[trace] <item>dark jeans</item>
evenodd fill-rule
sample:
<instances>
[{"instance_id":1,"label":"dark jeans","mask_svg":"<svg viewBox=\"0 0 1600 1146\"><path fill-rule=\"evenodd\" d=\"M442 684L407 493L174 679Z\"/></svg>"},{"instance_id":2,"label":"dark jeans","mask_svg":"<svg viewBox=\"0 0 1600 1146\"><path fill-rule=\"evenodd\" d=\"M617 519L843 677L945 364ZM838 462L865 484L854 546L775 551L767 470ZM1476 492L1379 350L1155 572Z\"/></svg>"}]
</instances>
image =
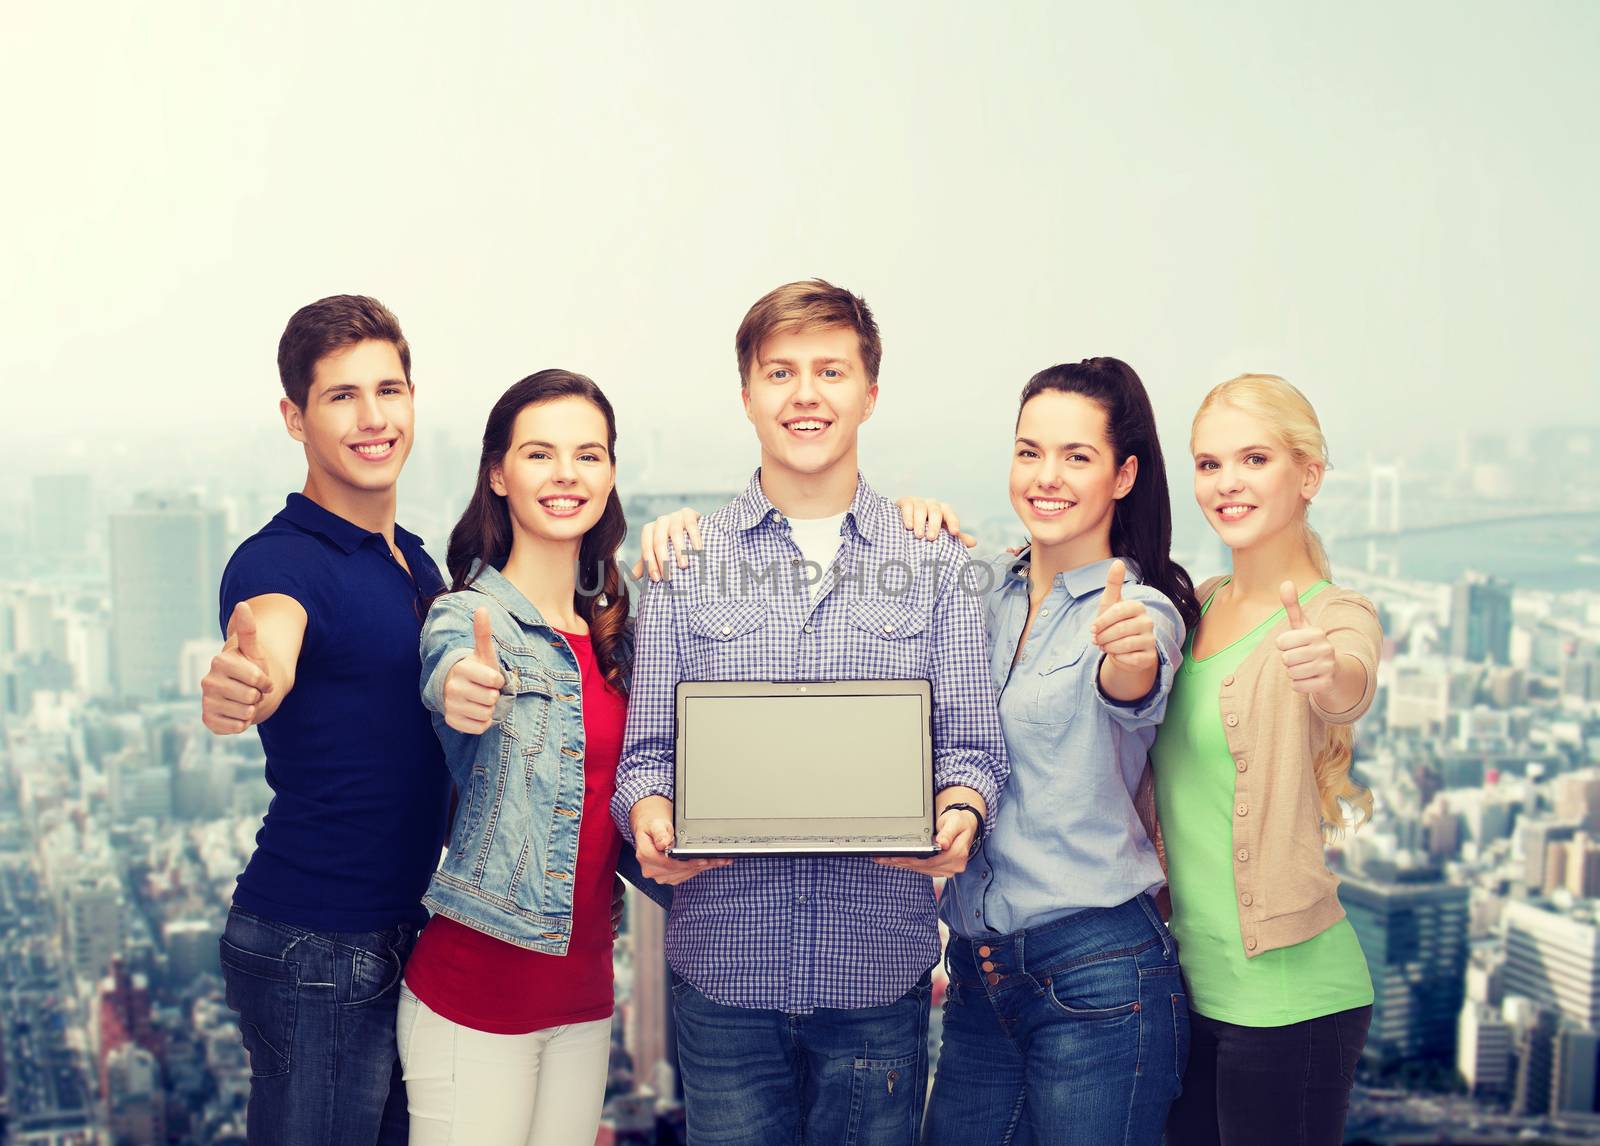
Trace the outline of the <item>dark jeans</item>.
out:
<instances>
[{"instance_id":1,"label":"dark jeans","mask_svg":"<svg viewBox=\"0 0 1600 1146\"><path fill-rule=\"evenodd\" d=\"M1189 1009L1174 942L1147 895L1113 908L1087 910L1030 930L973 941L952 935L946 954L950 973L938 1070L924 1129L924 1144L943 1146L1158 1146L1170 1103L1178 1093L1188 1042Z\"/></svg>"},{"instance_id":2,"label":"dark jeans","mask_svg":"<svg viewBox=\"0 0 1600 1146\"><path fill-rule=\"evenodd\" d=\"M1372 1016L1371 1005L1288 1025L1275 1027L1246 1027L1191 1014L1192 1046L1182 1096L1172 1108L1167 1128L1167 1146L1338 1146L1342 1142L1350 1092Z\"/></svg>"},{"instance_id":3,"label":"dark jeans","mask_svg":"<svg viewBox=\"0 0 1600 1146\"><path fill-rule=\"evenodd\" d=\"M690 1146L797 1146L914 1146L926 1093L928 1019L932 980L926 974L910 992L886 1006L855 1009L820 1009L804 1015L720 1005L707 999L687 981L675 977L673 988L679 1059Z\"/></svg>"},{"instance_id":4,"label":"dark jeans","mask_svg":"<svg viewBox=\"0 0 1600 1146\"><path fill-rule=\"evenodd\" d=\"M248 1139L252 1146L404 1146L408 1137L408 1116L395 1039L398 992L403 967L415 940L415 929L398 927L383 931L347 933L316 932L259 917L234 907L219 945L228 1005L238 1012L243 1042L249 1056L252 1077L247 1116Z\"/></svg>"}]
</instances>

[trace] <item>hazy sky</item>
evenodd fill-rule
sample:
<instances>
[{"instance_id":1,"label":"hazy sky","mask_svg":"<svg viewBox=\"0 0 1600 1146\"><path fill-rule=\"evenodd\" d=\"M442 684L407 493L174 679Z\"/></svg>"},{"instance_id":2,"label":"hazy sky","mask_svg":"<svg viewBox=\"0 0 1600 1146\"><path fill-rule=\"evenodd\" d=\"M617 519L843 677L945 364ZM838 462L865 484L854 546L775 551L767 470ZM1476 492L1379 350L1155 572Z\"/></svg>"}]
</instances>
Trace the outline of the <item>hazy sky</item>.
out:
<instances>
[{"instance_id":1,"label":"hazy sky","mask_svg":"<svg viewBox=\"0 0 1600 1146\"><path fill-rule=\"evenodd\" d=\"M817 273L865 294L884 329L883 397L866 446L916 458L913 479L945 474L956 457L1003 475L1015 393L1030 372L1056 361L1115 353L1146 377L1168 440L1178 440L1205 388L1245 368L1283 373L1309 391L1344 456L1443 431L1596 419L1600 12L1597 3L1063 4L674 4L256 4L167 1L155 6L8 4L0 77L6 115L0 373L7 400L0 447L32 456L183 432L212 446L276 419L275 341L296 306L330 292L371 292L397 310L412 342L423 424L472 437L497 393L529 371L556 364L590 372L612 396L633 458L653 448L651 478L680 485L738 481L755 456L738 408L731 336L747 304L776 283Z\"/></svg>"}]
</instances>

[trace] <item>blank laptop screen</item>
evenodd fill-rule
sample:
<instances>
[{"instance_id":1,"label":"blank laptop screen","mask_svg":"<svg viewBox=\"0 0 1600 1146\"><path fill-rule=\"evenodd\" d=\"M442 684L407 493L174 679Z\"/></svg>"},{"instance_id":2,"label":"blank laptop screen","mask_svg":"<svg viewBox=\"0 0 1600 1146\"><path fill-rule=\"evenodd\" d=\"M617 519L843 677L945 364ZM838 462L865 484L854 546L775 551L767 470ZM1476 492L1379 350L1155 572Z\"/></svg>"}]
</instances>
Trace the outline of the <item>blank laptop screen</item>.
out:
<instances>
[{"instance_id":1,"label":"blank laptop screen","mask_svg":"<svg viewBox=\"0 0 1600 1146\"><path fill-rule=\"evenodd\" d=\"M839 817L846 808L851 817L915 817L923 815L925 724L921 697L885 695L819 696L689 697L684 702L687 779L683 814L694 819L799 818Z\"/></svg>"}]
</instances>

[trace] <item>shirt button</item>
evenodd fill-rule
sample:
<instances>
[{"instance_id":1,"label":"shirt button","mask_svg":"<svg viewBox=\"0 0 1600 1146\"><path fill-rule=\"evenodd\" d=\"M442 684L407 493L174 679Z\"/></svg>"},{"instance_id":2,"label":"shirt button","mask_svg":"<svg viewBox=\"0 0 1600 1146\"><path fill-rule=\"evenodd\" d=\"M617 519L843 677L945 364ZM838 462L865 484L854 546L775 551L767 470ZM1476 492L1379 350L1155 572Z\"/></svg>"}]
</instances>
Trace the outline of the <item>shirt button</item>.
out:
<instances>
[{"instance_id":1,"label":"shirt button","mask_svg":"<svg viewBox=\"0 0 1600 1146\"><path fill-rule=\"evenodd\" d=\"M1248 859L1248 850L1240 848L1237 853L1237 859L1241 862L1246 862Z\"/></svg>"},{"instance_id":2,"label":"shirt button","mask_svg":"<svg viewBox=\"0 0 1600 1146\"><path fill-rule=\"evenodd\" d=\"M1230 727L1236 727L1239 721L1237 714L1228 714L1225 719L1226 723Z\"/></svg>"},{"instance_id":3,"label":"shirt button","mask_svg":"<svg viewBox=\"0 0 1600 1146\"><path fill-rule=\"evenodd\" d=\"M721 634L725 636L731 635L731 626L725 625L721 629Z\"/></svg>"},{"instance_id":4,"label":"shirt button","mask_svg":"<svg viewBox=\"0 0 1600 1146\"><path fill-rule=\"evenodd\" d=\"M807 902L808 898L805 894L801 894L796 897L796 903L802 905Z\"/></svg>"},{"instance_id":5,"label":"shirt button","mask_svg":"<svg viewBox=\"0 0 1600 1146\"><path fill-rule=\"evenodd\" d=\"M1241 895L1240 899L1242 904L1247 907L1252 905L1253 899L1250 893L1246 892Z\"/></svg>"},{"instance_id":6,"label":"shirt button","mask_svg":"<svg viewBox=\"0 0 1600 1146\"><path fill-rule=\"evenodd\" d=\"M813 633L814 629L813 624L808 623L803 626L803 632L809 634Z\"/></svg>"},{"instance_id":7,"label":"shirt button","mask_svg":"<svg viewBox=\"0 0 1600 1146\"><path fill-rule=\"evenodd\" d=\"M1047 617L1049 614L1049 608L1042 608L1039 613L1040 618Z\"/></svg>"},{"instance_id":8,"label":"shirt button","mask_svg":"<svg viewBox=\"0 0 1600 1146\"><path fill-rule=\"evenodd\" d=\"M1243 817L1247 815L1248 809L1247 805L1241 802L1236 809L1237 816Z\"/></svg>"},{"instance_id":9,"label":"shirt button","mask_svg":"<svg viewBox=\"0 0 1600 1146\"><path fill-rule=\"evenodd\" d=\"M1236 761L1237 772L1242 773L1246 772L1247 768L1246 761L1242 758L1238 758Z\"/></svg>"},{"instance_id":10,"label":"shirt button","mask_svg":"<svg viewBox=\"0 0 1600 1146\"><path fill-rule=\"evenodd\" d=\"M1253 937L1246 940L1247 949L1252 951L1256 949L1257 945L1257 940Z\"/></svg>"},{"instance_id":11,"label":"shirt button","mask_svg":"<svg viewBox=\"0 0 1600 1146\"><path fill-rule=\"evenodd\" d=\"M883 631L886 633L892 632L896 626L892 623L883 625Z\"/></svg>"},{"instance_id":12,"label":"shirt button","mask_svg":"<svg viewBox=\"0 0 1600 1146\"><path fill-rule=\"evenodd\" d=\"M1231 686L1234 682L1236 678L1232 675L1228 675L1223 678L1222 684L1225 686Z\"/></svg>"}]
</instances>

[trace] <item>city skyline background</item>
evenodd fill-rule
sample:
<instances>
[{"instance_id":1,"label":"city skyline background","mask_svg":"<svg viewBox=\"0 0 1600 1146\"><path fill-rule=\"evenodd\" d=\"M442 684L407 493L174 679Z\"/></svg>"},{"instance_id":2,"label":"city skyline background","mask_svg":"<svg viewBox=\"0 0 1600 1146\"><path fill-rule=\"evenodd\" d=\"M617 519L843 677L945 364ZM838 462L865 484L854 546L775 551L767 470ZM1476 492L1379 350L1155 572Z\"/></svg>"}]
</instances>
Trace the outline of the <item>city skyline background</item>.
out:
<instances>
[{"instance_id":1,"label":"city skyline background","mask_svg":"<svg viewBox=\"0 0 1600 1146\"><path fill-rule=\"evenodd\" d=\"M1020 4L978 14L948 3L758 9L728 3L541 11L499 0L452 12L412 4L221 9L185 0L150 11L18 8L0 56L14 178L1 184L0 372L8 402L0 435L0 771L0 1145L237 1144L249 1071L214 971L216 935L268 798L257 737L213 738L199 726L196 682L216 647L220 563L304 482L304 458L277 415L276 339L294 308L331 292L373 293L397 311L414 350L417 440L401 484L399 517L439 557L472 483L484 414L506 385L540 367L562 365L594 376L619 413L619 487L632 528L685 502L709 511L748 480L758 448L739 407L732 332L751 301L778 282L820 274L867 297L885 337L881 403L861 435L863 472L883 493L945 497L990 552L1021 539L1005 485L1017 392L1044 365L1112 353L1141 372L1161 425L1174 506L1175 554L1198 580L1226 566L1190 495L1187 422L1207 388L1243 370L1282 373L1311 396L1327 432L1334 466L1313 513L1341 580L1372 597L1386 625L1378 702L1357 728L1355 774L1376 792L1378 818L1329 852L1379 993L1350 1140L1407 1143L1440 1129L1600 1142L1600 339L1593 110L1600 105L1600 6L1569 0L1518 9L1486 2L1340 5ZM636 904L618 954L618 1008L605 1145L678 1135L659 913Z\"/></svg>"}]
</instances>

